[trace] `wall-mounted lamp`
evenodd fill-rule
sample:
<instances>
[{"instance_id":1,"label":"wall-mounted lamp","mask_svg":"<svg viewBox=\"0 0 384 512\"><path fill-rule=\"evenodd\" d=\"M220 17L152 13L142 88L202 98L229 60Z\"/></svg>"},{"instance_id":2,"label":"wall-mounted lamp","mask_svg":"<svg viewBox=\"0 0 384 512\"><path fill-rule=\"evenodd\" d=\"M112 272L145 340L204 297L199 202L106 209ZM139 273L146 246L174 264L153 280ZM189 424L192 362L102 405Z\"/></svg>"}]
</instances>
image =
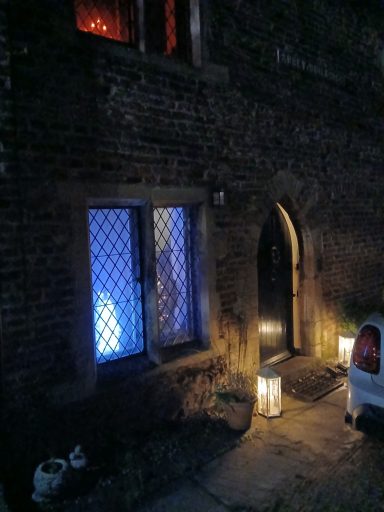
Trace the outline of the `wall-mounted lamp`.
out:
<instances>
[{"instance_id":1,"label":"wall-mounted lamp","mask_svg":"<svg viewBox=\"0 0 384 512\"><path fill-rule=\"evenodd\" d=\"M213 206L218 207L220 207L225 206L226 200L226 195L223 189L216 189L218 190L213 190L212 194L212 198Z\"/></svg>"}]
</instances>

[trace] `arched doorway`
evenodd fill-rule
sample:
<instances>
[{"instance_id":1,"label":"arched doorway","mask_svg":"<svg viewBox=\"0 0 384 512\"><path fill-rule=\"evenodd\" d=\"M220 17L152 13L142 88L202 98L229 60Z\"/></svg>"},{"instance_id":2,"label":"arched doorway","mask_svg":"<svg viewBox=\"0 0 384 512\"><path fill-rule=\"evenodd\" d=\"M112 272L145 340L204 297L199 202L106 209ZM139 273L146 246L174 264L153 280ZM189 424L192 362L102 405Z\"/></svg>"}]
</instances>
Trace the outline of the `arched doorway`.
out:
<instances>
[{"instance_id":1,"label":"arched doorway","mask_svg":"<svg viewBox=\"0 0 384 512\"><path fill-rule=\"evenodd\" d=\"M298 339L299 324L298 317L298 267L299 257L296 233L287 213L281 205L277 204L271 211L262 229L258 249L258 292L260 360L261 365L271 364L290 356L294 352L295 346L294 339Z\"/></svg>"}]
</instances>

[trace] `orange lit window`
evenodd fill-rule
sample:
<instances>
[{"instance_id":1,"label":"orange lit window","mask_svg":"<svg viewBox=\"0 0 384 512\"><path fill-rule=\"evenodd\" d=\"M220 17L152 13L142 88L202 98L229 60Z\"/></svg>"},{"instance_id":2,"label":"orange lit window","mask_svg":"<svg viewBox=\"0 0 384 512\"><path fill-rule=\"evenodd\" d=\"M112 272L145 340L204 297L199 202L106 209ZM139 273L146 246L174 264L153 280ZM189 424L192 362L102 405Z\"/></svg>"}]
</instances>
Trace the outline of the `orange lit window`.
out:
<instances>
[{"instance_id":1,"label":"orange lit window","mask_svg":"<svg viewBox=\"0 0 384 512\"><path fill-rule=\"evenodd\" d=\"M165 5L165 20L166 40L166 44L165 55L172 55L176 49L177 42L176 35L176 21L175 4L175 0L166 0Z\"/></svg>"},{"instance_id":2,"label":"orange lit window","mask_svg":"<svg viewBox=\"0 0 384 512\"><path fill-rule=\"evenodd\" d=\"M75 5L77 28L82 31L89 32L101 36L134 45L136 41L134 0L75 0Z\"/></svg>"},{"instance_id":3,"label":"orange lit window","mask_svg":"<svg viewBox=\"0 0 384 512\"><path fill-rule=\"evenodd\" d=\"M76 23L79 30L126 43L132 46L139 47L150 53L155 53L190 61L191 57L190 10L190 0L143 0L139 2L135 0L75 0Z\"/></svg>"},{"instance_id":4,"label":"orange lit window","mask_svg":"<svg viewBox=\"0 0 384 512\"><path fill-rule=\"evenodd\" d=\"M174 57L186 60L190 60L190 37L189 0L145 0L144 4L145 34L145 45L147 53L156 53Z\"/></svg>"}]
</instances>

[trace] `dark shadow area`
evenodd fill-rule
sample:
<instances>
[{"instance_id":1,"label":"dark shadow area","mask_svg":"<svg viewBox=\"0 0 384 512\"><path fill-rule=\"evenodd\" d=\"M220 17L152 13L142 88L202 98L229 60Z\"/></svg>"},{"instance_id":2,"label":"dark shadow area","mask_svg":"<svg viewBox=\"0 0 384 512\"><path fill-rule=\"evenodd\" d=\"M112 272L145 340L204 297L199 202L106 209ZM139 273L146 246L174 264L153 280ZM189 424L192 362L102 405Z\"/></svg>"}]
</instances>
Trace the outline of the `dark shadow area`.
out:
<instances>
[{"instance_id":1,"label":"dark shadow area","mask_svg":"<svg viewBox=\"0 0 384 512\"><path fill-rule=\"evenodd\" d=\"M369 416L362 416L356 419L356 429L364 433L369 439L381 442L382 444L384 441L384 414L376 413Z\"/></svg>"},{"instance_id":2,"label":"dark shadow area","mask_svg":"<svg viewBox=\"0 0 384 512\"><path fill-rule=\"evenodd\" d=\"M57 416L53 412L37 425L16 423L4 433L2 451L4 492L7 503L12 511L23 512L41 510L32 500L34 471L40 463L53 457L59 457L67 460L75 445L81 444L89 462L87 470L80 473L70 469L70 482L53 505L52 510L103 510L111 500L117 506L130 507L157 492L166 484L189 472L193 471L234 446L242 435L230 429L224 420L215 414L201 413L192 417L174 421L133 419L122 410L104 415L101 410L89 411L83 418L72 411ZM88 505L89 495L93 495L94 505Z\"/></svg>"}]
</instances>

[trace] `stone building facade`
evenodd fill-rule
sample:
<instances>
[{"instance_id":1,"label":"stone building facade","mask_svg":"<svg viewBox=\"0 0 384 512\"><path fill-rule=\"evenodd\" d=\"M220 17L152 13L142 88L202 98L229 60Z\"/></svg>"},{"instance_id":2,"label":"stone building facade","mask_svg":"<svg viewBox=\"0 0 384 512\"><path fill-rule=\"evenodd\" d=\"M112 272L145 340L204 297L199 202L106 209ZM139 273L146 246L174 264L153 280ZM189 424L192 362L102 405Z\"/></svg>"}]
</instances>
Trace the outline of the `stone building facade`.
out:
<instances>
[{"instance_id":1,"label":"stone building facade","mask_svg":"<svg viewBox=\"0 0 384 512\"><path fill-rule=\"evenodd\" d=\"M328 358L337 354L338 309L342 301L381 302L384 288L383 255L383 80L380 65L381 39L376 23L382 14L380 3L285 0L189 1L183 3L184 18L176 17L177 44L166 30L149 31L150 2L137 1L133 9L135 31L132 42L96 30L102 11L92 14L91 1L0 0L0 166L2 223L1 231L2 253L1 366L3 407L77 402L110 391L136 388L145 377L145 397L163 408L164 396L178 395L164 406L171 417L196 411L226 364L255 370L269 359L261 354L262 332L290 329L291 339L283 339L272 357L292 353ZM139 271L142 341L131 354L99 363L95 349L97 304L92 301L92 284L89 211L126 209L137 212ZM159 304L163 288L155 269L159 259L154 247L153 209L191 212L192 237L186 258L195 254L190 268L195 328L185 343L162 346ZM282 212L297 256L289 260L289 320L281 327L262 306L271 289L260 287L260 238L273 210ZM271 287L282 256L273 244L271 258ZM117 326L113 300L104 296L104 308ZM134 400L127 390L124 401ZM168 46L157 44L165 36ZM174 305L167 315L176 315Z\"/></svg>"}]
</instances>

